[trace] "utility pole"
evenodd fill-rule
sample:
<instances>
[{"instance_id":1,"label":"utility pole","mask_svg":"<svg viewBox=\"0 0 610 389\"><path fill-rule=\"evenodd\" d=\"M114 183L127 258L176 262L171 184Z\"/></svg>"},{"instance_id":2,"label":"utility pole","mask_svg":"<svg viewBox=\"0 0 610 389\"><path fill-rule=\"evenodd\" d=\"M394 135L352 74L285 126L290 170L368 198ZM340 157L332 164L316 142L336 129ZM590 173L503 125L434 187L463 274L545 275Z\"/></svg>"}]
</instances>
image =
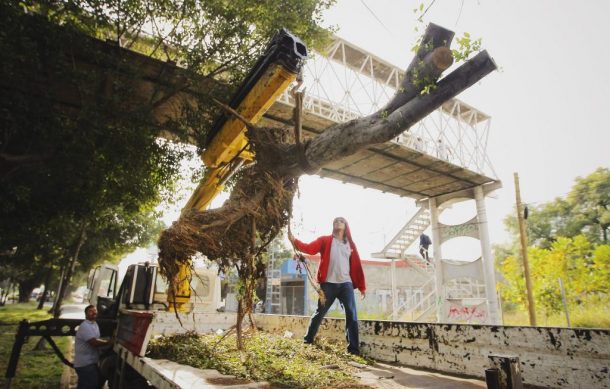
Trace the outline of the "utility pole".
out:
<instances>
[{"instance_id":1,"label":"utility pole","mask_svg":"<svg viewBox=\"0 0 610 389\"><path fill-rule=\"evenodd\" d=\"M521 200L519 181L518 173L514 172L514 177L516 196L517 215L519 227L522 256L523 262L527 296L528 304L529 320L531 326L536 326L535 308L532 290L532 287L529 269L527 249L527 232L525 227L525 223L523 215L523 206Z\"/></svg>"},{"instance_id":2,"label":"utility pole","mask_svg":"<svg viewBox=\"0 0 610 389\"><path fill-rule=\"evenodd\" d=\"M567 324L567 326L571 328L571 324L569 315L567 302L565 290L562 279L558 278L560 290L566 318Z\"/></svg>"}]
</instances>

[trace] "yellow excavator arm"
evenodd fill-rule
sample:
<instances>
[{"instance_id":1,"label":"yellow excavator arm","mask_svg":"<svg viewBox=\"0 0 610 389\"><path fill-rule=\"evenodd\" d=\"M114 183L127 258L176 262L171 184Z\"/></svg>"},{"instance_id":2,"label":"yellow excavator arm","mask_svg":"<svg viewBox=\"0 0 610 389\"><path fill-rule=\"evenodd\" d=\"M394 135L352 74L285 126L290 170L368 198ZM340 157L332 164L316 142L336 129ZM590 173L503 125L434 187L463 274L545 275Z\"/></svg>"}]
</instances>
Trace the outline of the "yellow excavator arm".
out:
<instances>
[{"instance_id":1,"label":"yellow excavator arm","mask_svg":"<svg viewBox=\"0 0 610 389\"><path fill-rule=\"evenodd\" d=\"M257 62L228 105L253 124L257 122L296 78L307 55L307 48L297 37L282 29L270 42L265 53ZM182 211L192 209L205 210L216 196L223 190L225 184L240 167L253 161L255 156L249 146L245 125L235 117L227 118L224 114L214 124L208 136L206 148L201 157L207 169L206 173ZM176 295L168 294L168 310L185 311L190 300L190 267L184 264L179 271Z\"/></svg>"},{"instance_id":2,"label":"yellow excavator arm","mask_svg":"<svg viewBox=\"0 0 610 389\"><path fill-rule=\"evenodd\" d=\"M252 152L248 147L245 124L233 117L226 120L220 130L209 143L202 156L202 160L208 169L206 174L186 205L184 209L190 209L195 208L201 210L207 208L212 200L224 189L224 185L231 175L244 164L251 162L255 158ZM235 111L252 123L256 123L297 76L297 75L280 64L272 64L264 73L258 82L248 92Z\"/></svg>"}]
</instances>

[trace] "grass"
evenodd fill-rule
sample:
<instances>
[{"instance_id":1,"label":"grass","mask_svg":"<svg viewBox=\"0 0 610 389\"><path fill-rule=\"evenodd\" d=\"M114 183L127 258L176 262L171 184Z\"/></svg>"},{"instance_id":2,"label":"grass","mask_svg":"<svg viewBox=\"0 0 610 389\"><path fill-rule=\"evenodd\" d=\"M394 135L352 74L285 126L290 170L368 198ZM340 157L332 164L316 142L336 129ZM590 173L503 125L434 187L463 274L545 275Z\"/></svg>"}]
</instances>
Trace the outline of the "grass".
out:
<instances>
[{"instance_id":1,"label":"grass","mask_svg":"<svg viewBox=\"0 0 610 389\"><path fill-rule=\"evenodd\" d=\"M49 345L45 351L32 351L38 340L38 336L30 339L23 345L16 374L12 382L12 388L21 389L32 388L55 388L59 387L62 371L64 366ZM44 320L51 317L46 309L36 310L37 302L18 304L10 304L0 308L0 388L5 386L5 374L14 341L18 323L23 319L34 321ZM55 341L64 354L68 351L69 337L53 337Z\"/></svg>"},{"instance_id":2,"label":"grass","mask_svg":"<svg viewBox=\"0 0 610 389\"><path fill-rule=\"evenodd\" d=\"M4 326L7 325L14 325L16 327L21 320L26 319L30 321L38 321L48 319L52 317L51 315L47 313L48 307L38 310L36 309L38 304L37 302L28 302L30 303L10 304L0 307L0 325Z\"/></svg>"},{"instance_id":3,"label":"grass","mask_svg":"<svg viewBox=\"0 0 610 389\"><path fill-rule=\"evenodd\" d=\"M609 306L607 301L602 299L588 299L585 304L575 305L569 306L569 313L571 326L575 328L610 328L610 323ZM562 327L567 327L567 322L565 314L563 311L555 313L547 316L537 310L536 316L537 326ZM527 311L519 309L511 311L505 311L503 316L505 325L529 325L529 317Z\"/></svg>"},{"instance_id":4,"label":"grass","mask_svg":"<svg viewBox=\"0 0 610 389\"><path fill-rule=\"evenodd\" d=\"M168 359L180 363L203 369L215 369L222 373L256 381L268 381L274 387L307 388L357 388L362 387L352 374L357 370L350 362L367 363L363 358L350 355L345 352L343 345L334 345L322 339L314 345L304 345L301 339L293 339L262 332L255 332L248 335L244 350L241 354L236 348L236 335L230 335L220 341L221 337L214 334L199 335L189 334L158 338L149 344L147 357Z\"/></svg>"}]
</instances>

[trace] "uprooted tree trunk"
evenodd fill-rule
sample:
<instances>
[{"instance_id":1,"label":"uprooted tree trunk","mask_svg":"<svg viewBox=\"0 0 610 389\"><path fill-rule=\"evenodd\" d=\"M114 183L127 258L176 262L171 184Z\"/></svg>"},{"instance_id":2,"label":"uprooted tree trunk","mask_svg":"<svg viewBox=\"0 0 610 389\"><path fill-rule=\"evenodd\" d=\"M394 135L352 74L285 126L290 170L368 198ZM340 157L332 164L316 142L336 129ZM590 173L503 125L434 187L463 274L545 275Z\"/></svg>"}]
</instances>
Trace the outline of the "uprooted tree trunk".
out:
<instances>
[{"instance_id":1,"label":"uprooted tree trunk","mask_svg":"<svg viewBox=\"0 0 610 389\"><path fill-rule=\"evenodd\" d=\"M442 72L452 64L453 60L449 47L454 33L431 23L427 28L418 51L408 68L400 89L386 106L374 114L330 127L321 134L303 144L294 140L291 131L248 126L248 136L256 155L256 163L241 172L228 201L220 208L204 211L191 210L184 212L180 219L161 235L159 261L162 273L171 281L176 277L178 263L190 263L190 258L198 252L217 262L222 270L237 268L243 290L239 304L237 328L241 346L241 321L252 309L252 291L248 292L248 286L265 272L261 254L268 244L288 222L298 178L302 174L315 172L328 163L347 157L368 146L385 142L397 136L449 100L481 79L497 67L485 50L469 60L443 79L437 82ZM420 93L426 86L431 92L424 94Z\"/></svg>"}]
</instances>

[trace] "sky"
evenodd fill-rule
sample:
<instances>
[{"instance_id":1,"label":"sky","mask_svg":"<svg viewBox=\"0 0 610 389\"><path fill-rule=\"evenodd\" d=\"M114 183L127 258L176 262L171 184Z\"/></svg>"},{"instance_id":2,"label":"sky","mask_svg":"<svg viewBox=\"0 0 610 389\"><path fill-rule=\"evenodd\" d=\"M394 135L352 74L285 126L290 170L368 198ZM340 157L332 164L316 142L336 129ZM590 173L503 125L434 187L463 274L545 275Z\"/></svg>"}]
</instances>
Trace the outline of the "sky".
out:
<instances>
[{"instance_id":1,"label":"sky","mask_svg":"<svg viewBox=\"0 0 610 389\"><path fill-rule=\"evenodd\" d=\"M468 31L474 39L482 37L482 47L488 51L500 68L457 97L492 117L487 153L504 187L486 199L491 243L505 243L509 238L501 220L513 210L515 199L513 172L519 173L522 200L526 203L537 205L567 195L577 176L586 176L599 167L610 167L610 126L607 113L610 103L610 46L607 36L607 18L610 13L610 1L518 0L431 0L423 2L425 8L431 4L423 19L424 25L431 22L455 31L457 37ZM340 215L347 218L362 257L369 260L371 253L380 251L416 211L414 200L313 176L305 176L300 179L300 193L295 199L292 226L295 235L305 241L330 232L332 219ZM412 57L410 49L423 29L412 9L420 7L421 1L379 0L341 0L324 14L327 25L336 27L338 36L401 68L406 68ZM443 244L443 255L452 259L475 260L480 250L477 242L466 237ZM474 204L463 204L441 215L441 222L454 223L464 221L474 214ZM125 264L150 256L150 252L140 251L126 258ZM176 210L167 213L165 220L169 225L179 215ZM219 196L212 206L219 206L226 197Z\"/></svg>"},{"instance_id":2,"label":"sky","mask_svg":"<svg viewBox=\"0 0 610 389\"><path fill-rule=\"evenodd\" d=\"M599 167L610 167L610 124L606 118L610 99L610 48L605 27L610 10L610 1L506 1L438 0L424 2L424 9L432 4L424 17L424 24L431 22L455 31L457 37L468 31L473 38L482 38L482 47L489 52L501 69L491 74L457 97L492 117L487 153L504 187L486 200L492 244L506 242L509 238L501 220L514 209L515 197L513 173L518 171L523 202L539 204L567 194L577 176L586 176ZM351 185L308 177L301 180L302 197L296 201L296 207L302 208L303 236L308 239L317 234L328 233L333 215L343 214L349 219L362 254L380 251L415 211L413 200L361 189ZM420 1L356 0L342 0L325 13L326 22L338 28L337 35L401 68L406 68L412 57L411 48L419 34L413 30L418 25L413 9L419 7ZM455 242L455 246L442 251L453 259L468 259L473 246L472 242ZM464 222L464 211L455 208L445 221ZM464 205L470 212L474 215L474 206Z\"/></svg>"}]
</instances>

